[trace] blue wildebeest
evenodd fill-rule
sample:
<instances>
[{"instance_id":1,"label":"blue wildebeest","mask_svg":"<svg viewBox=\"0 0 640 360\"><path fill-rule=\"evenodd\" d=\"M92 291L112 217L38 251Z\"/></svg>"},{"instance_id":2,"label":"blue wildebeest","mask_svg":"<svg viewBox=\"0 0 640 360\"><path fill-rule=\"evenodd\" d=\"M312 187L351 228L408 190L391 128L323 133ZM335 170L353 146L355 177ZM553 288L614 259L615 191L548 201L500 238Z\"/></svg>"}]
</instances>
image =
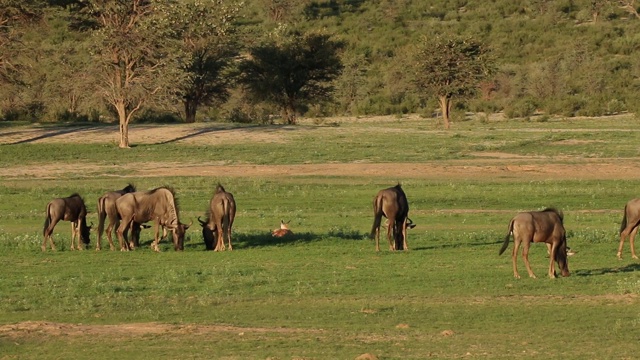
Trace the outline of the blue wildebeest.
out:
<instances>
[{"instance_id":1,"label":"blue wildebeest","mask_svg":"<svg viewBox=\"0 0 640 360\"><path fill-rule=\"evenodd\" d=\"M629 200L625 206L625 207L620 229L620 241L617 256L618 259L622 259L622 251L625 238L629 237L630 248L632 257L634 259L639 259L635 252L634 240L638 231L638 227L640 224L640 198Z\"/></svg>"},{"instance_id":2,"label":"blue wildebeest","mask_svg":"<svg viewBox=\"0 0 640 360\"><path fill-rule=\"evenodd\" d=\"M66 198L57 198L48 203L46 210L46 217L43 231L44 239L41 247L42 251L46 251L46 243L48 238L52 250L56 250L52 237L52 233L57 223L62 220L71 222L72 231L71 242L71 250L75 250L74 238L77 239L77 250L83 250L90 242L90 230L91 226L87 226L86 221L87 210L82 197L76 193ZM82 247L80 244L81 239L83 243Z\"/></svg>"},{"instance_id":3,"label":"blue wildebeest","mask_svg":"<svg viewBox=\"0 0 640 360\"><path fill-rule=\"evenodd\" d=\"M532 279L536 277L531 269L528 257L529 249L531 242L543 242L551 245L550 250L550 262L548 275L551 279L556 277L554 263L557 262L563 276L570 276L568 267L566 235L563 223L563 214L559 210L552 208L548 208L541 211L522 212L516 215L509 223L509 229L499 253L500 255L507 249L511 235L513 234L514 242L514 247L512 254L513 273L515 278L520 278L517 268L517 257L520 244L523 244L522 255L529 275Z\"/></svg>"},{"instance_id":4,"label":"blue wildebeest","mask_svg":"<svg viewBox=\"0 0 640 360\"><path fill-rule=\"evenodd\" d=\"M374 219L370 237L376 239L376 251L380 251L379 244L380 231L381 221L383 216L387 218L387 236L390 250L408 250L407 239L407 229L415 227L415 225L408 217L409 207L406 195L402 189L400 183L396 186L381 190L377 194L373 201Z\"/></svg>"},{"instance_id":5,"label":"blue wildebeest","mask_svg":"<svg viewBox=\"0 0 640 360\"><path fill-rule=\"evenodd\" d=\"M121 251L131 250L131 246L124 237L129 229L132 229L132 233L138 230L139 225L152 221L155 223L155 232L154 241L151 246L155 251L159 251L158 243L160 239L160 228L163 227L172 233L172 238L175 251L182 251L184 248L184 239L185 233L191 224L187 225L180 222L177 202L173 190L167 187L160 187L149 191L141 191L124 194L116 200L116 208L121 221L116 232L121 246Z\"/></svg>"},{"instance_id":6,"label":"blue wildebeest","mask_svg":"<svg viewBox=\"0 0 640 360\"><path fill-rule=\"evenodd\" d=\"M236 203L232 194L226 191L222 185L218 184L215 191L214 195L211 200L208 212L208 226L209 230L217 234L217 239L214 251L224 251L226 248L223 240L227 239L229 250L232 250L232 244L231 240L232 228L236 212Z\"/></svg>"},{"instance_id":7,"label":"blue wildebeest","mask_svg":"<svg viewBox=\"0 0 640 360\"><path fill-rule=\"evenodd\" d=\"M129 184L126 187L120 190L108 192L106 193L98 199L97 207L98 217L99 218L98 231L96 246L96 250L101 250L101 242L105 221L108 217L109 223L106 230L106 233L111 251L112 250L116 249L112 240L112 229L119 227L119 219L115 204L116 200L124 194L136 191L135 185ZM133 236L134 240L135 236Z\"/></svg>"}]
</instances>

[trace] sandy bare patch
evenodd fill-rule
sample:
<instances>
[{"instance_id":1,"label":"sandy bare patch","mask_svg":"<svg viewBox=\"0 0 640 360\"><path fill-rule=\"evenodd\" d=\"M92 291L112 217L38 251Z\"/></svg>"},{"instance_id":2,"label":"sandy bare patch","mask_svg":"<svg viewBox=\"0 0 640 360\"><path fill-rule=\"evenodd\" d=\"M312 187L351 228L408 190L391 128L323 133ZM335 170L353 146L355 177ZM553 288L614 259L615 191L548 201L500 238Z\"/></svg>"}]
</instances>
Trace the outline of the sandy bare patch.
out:
<instances>
[{"instance_id":1,"label":"sandy bare patch","mask_svg":"<svg viewBox=\"0 0 640 360\"><path fill-rule=\"evenodd\" d=\"M174 325L159 323L139 323L108 325L92 325L34 321L27 321L14 324L0 326L0 336L12 338L21 338L33 336L91 336L109 336L118 337L166 334L184 333L202 335L224 332L229 333L279 333L283 334L290 333L320 333L324 330L313 329L283 328L240 327L224 325L200 325L196 324Z\"/></svg>"}]
</instances>

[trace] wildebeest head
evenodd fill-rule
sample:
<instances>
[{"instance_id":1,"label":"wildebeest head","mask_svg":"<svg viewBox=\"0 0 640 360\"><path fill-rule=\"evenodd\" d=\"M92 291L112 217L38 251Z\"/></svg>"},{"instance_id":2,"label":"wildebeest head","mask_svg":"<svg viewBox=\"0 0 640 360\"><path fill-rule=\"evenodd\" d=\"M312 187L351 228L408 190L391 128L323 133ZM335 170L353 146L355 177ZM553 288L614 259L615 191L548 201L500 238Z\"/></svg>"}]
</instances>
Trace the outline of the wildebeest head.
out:
<instances>
[{"instance_id":1,"label":"wildebeest head","mask_svg":"<svg viewBox=\"0 0 640 360\"><path fill-rule=\"evenodd\" d=\"M166 227L172 232L172 236L174 245L174 249L177 251L184 251L184 239L186 231L192 224L192 220L189 224L178 223L178 225L172 227L170 226Z\"/></svg>"},{"instance_id":2,"label":"wildebeest head","mask_svg":"<svg viewBox=\"0 0 640 360\"><path fill-rule=\"evenodd\" d=\"M562 276L566 277L570 276L568 265L568 253L566 243L566 235L565 235L561 244L556 252L556 256L555 259L560 269Z\"/></svg>"},{"instance_id":3,"label":"wildebeest head","mask_svg":"<svg viewBox=\"0 0 640 360\"><path fill-rule=\"evenodd\" d=\"M83 243L87 246L90 244L90 231L93 224L89 225L86 224L86 219L83 218L80 225L80 236Z\"/></svg>"},{"instance_id":4,"label":"wildebeest head","mask_svg":"<svg viewBox=\"0 0 640 360\"><path fill-rule=\"evenodd\" d=\"M202 229L203 239L205 244L206 250L214 250L215 244L214 244L216 236L215 237L215 232L208 227L208 224L209 220L207 217L206 221L201 220L198 216L198 221L202 227Z\"/></svg>"}]
</instances>

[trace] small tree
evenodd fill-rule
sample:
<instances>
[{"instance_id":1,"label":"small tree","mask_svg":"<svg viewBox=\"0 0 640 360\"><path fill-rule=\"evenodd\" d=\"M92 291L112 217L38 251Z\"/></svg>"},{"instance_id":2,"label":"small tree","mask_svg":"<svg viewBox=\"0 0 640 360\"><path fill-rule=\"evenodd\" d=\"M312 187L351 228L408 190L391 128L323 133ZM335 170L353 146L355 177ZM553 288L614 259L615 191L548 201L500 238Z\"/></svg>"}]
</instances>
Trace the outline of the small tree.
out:
<instances>
[{"instance_id":1,"label":"small tree","mask_svg":"<svg viewBox=\"0 0 640 360\"><path fill-rule=\"evenodd\" d=\"M259 101L264 101L275 105L281 109L283 117L288 124L295 124L297 115L302 106L330 99L333 91L332 81L340 75L343 67L338 53L343 43L332 40L329 35L321 34L309 34L303 35L295 33L290 36L282 43L271 42L252 49L249 57L240 64L241 83L245 85L249 95Z\"/></svg>"},{"instance_id":2,"label":"small tree","mask_svg":"<svg viewBox=\"0 0 640 360\"><path fill-rule=\"evenodd\" d=\"M446 130L450 128L450 114L453 97L466 98L475 94L481 82L487 78L491 71L492 62L489 57L487 48L474 40L466 38L451 38L435 37L431 39L425 39L417 48L413 65L414 71L414 84L418 89L438 98Z\"/></svg>"},{"instance_id":3,"label":"small tree","mask_svg":"<svg viewBox=\"0 0 640 360\"><path fill-rule=\"evenodd\" d=\"M99 66L99 90L101 95L117 114L120 130L119 148L129 148L128 127L134 116L144 105L156 100L163 95L174 95L175 85L181 81L179 68L176 63L180 55L176 43L177 39L171 23L165 17L171 6L171 1L131 0L84 0L84 10L96 24L93 53Z\"/></svg>"},{"instance_id":4,"label":"small tree","mask_svg":"<svg viewBox=\"0 0 640 360\"><path fill-rule=\"evenodd\" d=\"M223 103L229 96L228 88L234 78L226 71L231 68L234 59L239 53L239 47L235 37L235 21L242 4L231 0L210 0L206 1L198 0L182 1L171 8L171 12L167 14L176 31L180 33L180 50L184 57L182 69L185 73L185 82L179 87L179 94L183 102L186 122L191 123L195 122L197 110L202 105L210 105L218 101Z\"/></svg>"}]
</instances>

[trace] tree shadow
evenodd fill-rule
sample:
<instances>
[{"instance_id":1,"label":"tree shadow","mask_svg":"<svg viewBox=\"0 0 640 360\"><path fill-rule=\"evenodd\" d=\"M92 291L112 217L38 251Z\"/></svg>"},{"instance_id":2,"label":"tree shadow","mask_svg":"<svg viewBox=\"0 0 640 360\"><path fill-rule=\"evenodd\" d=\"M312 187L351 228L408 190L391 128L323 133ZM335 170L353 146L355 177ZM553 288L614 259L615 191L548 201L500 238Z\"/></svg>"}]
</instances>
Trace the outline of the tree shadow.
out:
<instances>
[{"instance_id":1,"label":"tree shadow","mask_svg":"<svg viewBox=\"0 0 640 360\"><path fill-rule=\"evenodd\" d=\"M640 271L640 263L634 263L623 266L619 267L606 268L592 269L584 269L576 270L572 273L576 276L595 276L600 275L622 273Z\"/></svg>"},{"instance_id":2,"label":"tree shadow","mask_svg":"<svg viewBox=\"0 0 640 360\"><path fill-rule=\"evenodd\" d=\"M89 125L80 125L75 124L67 126L61 126L59 125L54 128L50 129L45 128L41 128L45 133L26 139L20 140L13 142L3 144L5 145L14 145L34 142L43 139L74 133L82 133L84 132L101 130L105 131L109 130L103 126ZM3 135L15 135L21 133L20 131L15 131L10 133L6 133Z\"/></svg>"},{"instance_id":3,"label":"tree shadow","mask_svg":"<svg viewBox=\"0 0 640 360\"><path fill-rule=\"evenodd\" d=\"M207 134L226 131L231 131L258 132L264 133L273 132L277 130L282 130L293 131L297 129L290 125L260 125L238 126L231 127L218 125L219 126L210 126L194 130L194 131L188 134L171 139L155 143L153 145L160 145L173 143Z\"/></svg>"}]
</instances>

